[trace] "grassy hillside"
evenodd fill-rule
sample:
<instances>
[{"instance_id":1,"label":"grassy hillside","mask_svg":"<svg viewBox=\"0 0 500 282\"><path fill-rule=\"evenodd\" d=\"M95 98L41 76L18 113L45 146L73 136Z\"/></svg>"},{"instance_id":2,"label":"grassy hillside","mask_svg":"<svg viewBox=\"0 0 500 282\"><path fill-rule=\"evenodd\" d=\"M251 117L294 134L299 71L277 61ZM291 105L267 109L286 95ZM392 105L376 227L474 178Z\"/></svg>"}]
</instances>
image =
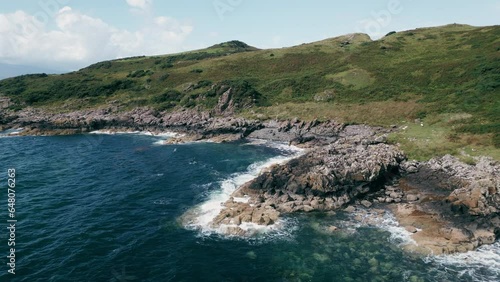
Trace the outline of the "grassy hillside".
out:
<instances>
[{"instance_id":1,"label":"grassy hillside","mask_svg":"<svg viewBox=\"0 0 500 282\"><path fill-rule=\"evenodd\" d=\"M259 50L237 41L220 44L203 50L171 55L151 57L137 57L98 63L78 71L62 75L29 75L0 81L0 95L9 96L15 103L13 110L28 106L42 107L56 111L66 111L97 106L116 101L128 109L139 106L153 106L160 110L173 110L184 107L212 108L222 93L214 84L238 87L241 98L250 95L256 105L250 108L246 102L239 115L255 118L271 118L336 119L350 123L366 123L376 125L406 125L407 130L390 137L396 142L400 142L412 158L425 159L437 154L448 153L463 155L489 154L500 160L500 26L478 28L464 25L450 25L442 27L419 29L391 34L374 42L365 34L353 34L283 49Z\"/></svg>"}]
</instances>

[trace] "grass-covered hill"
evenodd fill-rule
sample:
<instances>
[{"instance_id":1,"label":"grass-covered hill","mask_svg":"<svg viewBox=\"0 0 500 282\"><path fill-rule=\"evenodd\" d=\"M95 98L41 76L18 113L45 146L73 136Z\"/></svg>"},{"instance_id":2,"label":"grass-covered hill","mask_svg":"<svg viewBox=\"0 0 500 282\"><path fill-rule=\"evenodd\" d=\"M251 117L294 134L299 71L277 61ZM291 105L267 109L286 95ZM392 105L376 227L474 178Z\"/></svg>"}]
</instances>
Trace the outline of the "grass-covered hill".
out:
<instances>
[{"instance_id":1,"label":"grass-covered hill","mask_svg":"<svg viewBox=\"0 0 500 282\"><path fill-rule=\"evenodd\" d=\"M238 41L227 42L201 50L171 55L148 57L137 57L101 62L75 72L61 75L27 75L0 81L0 96L8 96L15 104L10 108L19 109L27 106L42 107L54 111L67 111L98 106L112 102L119 103L126 109L141 106L151 106L161 110L173 111L185 107L212 108L223 93L217 85L233 86L241 99L247 98L254 103L251 108L247 102L239 110L239 115L255 118L268 118L335 119L349 123L366 123L376 125L404 125L405 130L390 137L401 143L411 156L422 159L441 153L468 155L485 154L500 158L500 26L476 27L455 24L436 28L425 28L389 34L376 42L363 34L353 34L288 48L260 50Z\"/></svg>"}]
</instances>

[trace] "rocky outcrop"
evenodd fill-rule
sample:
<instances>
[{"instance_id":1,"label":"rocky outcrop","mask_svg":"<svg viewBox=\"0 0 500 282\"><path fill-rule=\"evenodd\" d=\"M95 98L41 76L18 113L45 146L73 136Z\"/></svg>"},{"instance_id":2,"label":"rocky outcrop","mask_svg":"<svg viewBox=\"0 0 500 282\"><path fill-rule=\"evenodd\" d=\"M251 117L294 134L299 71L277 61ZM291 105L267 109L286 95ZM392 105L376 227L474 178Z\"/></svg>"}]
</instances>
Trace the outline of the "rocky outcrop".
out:
<instances>
[{"instance_id":1,"label":"rocky outcrop","mask_svg":"<svg viewBox=\"0 0 500 282\"><path fill-rule=\"evenodd\" d=\"M250 222L261 224L271 224L276 221L275 217L281 213L321 211L329 211L339 209L371 192L379 190L397 171L399 165L405 158L402 152L395 146L375 142L376 138L370 139L371 135L363 138L342 137L334 143L320 149L312 150L297 158L292 160L285 164L275 166L241 187L232 195L236 197L250 197L250 201L246 203L236 203L232 200L225 203L225 207L213 223L217 224L232 224ZM365 202L366 205L372 204Z\"/></svg>"},{"instance_id":2,"label":"rocky outcrop","mask_svg":"<svg viewBox=\"0 0 500 282\"><path fill-rule=\"evenodd\" d=\"M12 104L11 99L7 97L5 97L0 95L0 110L6 109L9 108Z\"/></svg>"},{"instance_id":3,"label":"rocky outcrop","mask_svg":"<svg viewBox=\"0 0 500 282\"><path fill-rule=\"evenodd\" d=\"M175 112L161 112L148 108L140 108L124 112L112 107L93 110L88 110L66 113L51 114L38 109L29 108L17 113L16 117L9 121L8 126L26 128L25 134L33 135L44 134L54 135L59 134L71 134L105 129L110 130L134 130L160 132L169 130L184 133L204 139L210 138L224 134L236 134L242 137L246 136L251 132L262 127L261 122L231 117L214 117L210 113L196 110L186 110Z\"/></svg>"},{"instance_id":4,"label":"rocky outcrop","mask_svg":"<svg viewBox=\"0 0 500 282\"><path fill-rule=\"evenodd\" d=\"M408 194L407 202L390 206L400 222L404 226L414 226L420 229L412 237L419 244L411 249L421 252L436 254L462 252L474 249L481 245L493 243L500 234L500 195L498 191L500 183L500 169L498 163L488 158L480 158L476 165L468 165L451 156L439 157L424 163L413 162L410 164L406 163L401 166L410 173L402 178L399 185L404 192Z\"/></svg>"},{"instance_id":5,"label":"rocky outcrop","mask_svg":"<svg viewBox=\"0 0 500 282\"><path fill-rule=\"evenodd\" d=\"M451 156L433 159L428 162L404 161L404 155L396 147L382 143L381 136L371 133L365 134L360 127L345 127L339 132L337 141L331 144L309 152L282 165L275 166L264 172L260 176L244 185L233 194L234 198L224 204L224 208L212 223L216 226L223 225L231 226L226 230L242 236L246 233L239 225L247 223L266 225L275 223L282 214L297 212L330 211L345 208L346 213L358 211L353 205L371 210L378 210L385 207L391 210L416 243L405 246L408 250L425 254L437 254L461 252L473 250L482 245L494 243L500 235L499 192L499 167L497 162L487 158L480 158L476 165L468 165ZM233 199L249 196L248 202L238 202Z\"/></svg>"},{"instance_id":6,"label":"rocky outcrop","mask_svg":"<svg viewBox=\"0 0 500 282\"><path fill-rule=\"evenodd\" d=\"M286 142L292 145L298 145L307 143L309 147L324 145L329 144L337 139L339 134L343 129L345 125L331 121L322 122L315 120L307 122L296 119L282 121L272 120L263 123L263 128L253 132L247 137L252 138L270 140L280 142Z\"/></svg>"},{"instance_id":7,"label":"rocky outcrop","mask_svg":"<svg viewBox=\"0 0 500 282\"><path fill-rule=\"evenodd\" d=\"M234 114L235 107L233 97L233 90L234 89L230 88L223 93L219 99L217 104L214 110L216 114L221 115L228 116Z\"/></svg>"}]
</instances>

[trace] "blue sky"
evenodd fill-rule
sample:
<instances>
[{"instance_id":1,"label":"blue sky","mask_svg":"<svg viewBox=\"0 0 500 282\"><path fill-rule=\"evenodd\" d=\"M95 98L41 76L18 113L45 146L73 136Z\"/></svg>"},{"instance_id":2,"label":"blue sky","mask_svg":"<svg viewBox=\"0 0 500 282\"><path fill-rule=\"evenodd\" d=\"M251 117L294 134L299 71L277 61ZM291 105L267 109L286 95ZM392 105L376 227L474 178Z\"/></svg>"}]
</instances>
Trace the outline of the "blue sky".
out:
<instances>
[{"instance_id":1,"label":"blue sky","mask_svg":"<svg viewBox=\"0 0 500 282\"><path fill-rule=\"evenodd\" d=\"M51 69L74 70L98 61L128 56L162 54L202 48L225 41L237 39L260 48L274 48L290 46L355 32L367 33L375 39L393 30L402 30L453 23L461 23L479 26L500 24L500 0L469 1L391 0L350 1L320 0L189 0L183 1L163 0L88 0L84 1L70 0L19 0L0 2L0 63L41 66Z\"/></svg>"}]
</instances>

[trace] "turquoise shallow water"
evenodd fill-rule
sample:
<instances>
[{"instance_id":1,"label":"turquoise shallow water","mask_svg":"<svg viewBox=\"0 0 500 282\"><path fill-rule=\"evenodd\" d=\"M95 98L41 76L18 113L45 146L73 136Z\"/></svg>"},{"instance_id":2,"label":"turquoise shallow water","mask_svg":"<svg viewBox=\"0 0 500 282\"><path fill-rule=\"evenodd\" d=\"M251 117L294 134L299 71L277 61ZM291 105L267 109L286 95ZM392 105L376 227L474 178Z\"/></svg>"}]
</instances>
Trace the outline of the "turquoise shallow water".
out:
<instances>
[{"instance_id":1,"label":"turquoise shallow water","mask_svg":"<svg viewBox=\"0 0 500 282\"><path fill-rule=\"evenodd\" d=\"M205 202L221 190L223 182L249 173L252 164L264 162L270 158L289 153L276 148L245 144L215 144L205 143L165 146L155 144L161 138L141 135L80 135L61 137L0 137L0 231L0 281L481 281L500 281L498 246L489 247L466 255L431 258L420 258L403 253L389 227L374 228L353 224L347 214L301 214L287 217L283 228L252 238L231 238L182 226L178 218L190 209ZM7 274L7 254L7 169L13 167L17 172L17 184L16 275ZM331 225L342 227L340 232L329 233L326 228Z\"/></svg>"}]
</instances>

